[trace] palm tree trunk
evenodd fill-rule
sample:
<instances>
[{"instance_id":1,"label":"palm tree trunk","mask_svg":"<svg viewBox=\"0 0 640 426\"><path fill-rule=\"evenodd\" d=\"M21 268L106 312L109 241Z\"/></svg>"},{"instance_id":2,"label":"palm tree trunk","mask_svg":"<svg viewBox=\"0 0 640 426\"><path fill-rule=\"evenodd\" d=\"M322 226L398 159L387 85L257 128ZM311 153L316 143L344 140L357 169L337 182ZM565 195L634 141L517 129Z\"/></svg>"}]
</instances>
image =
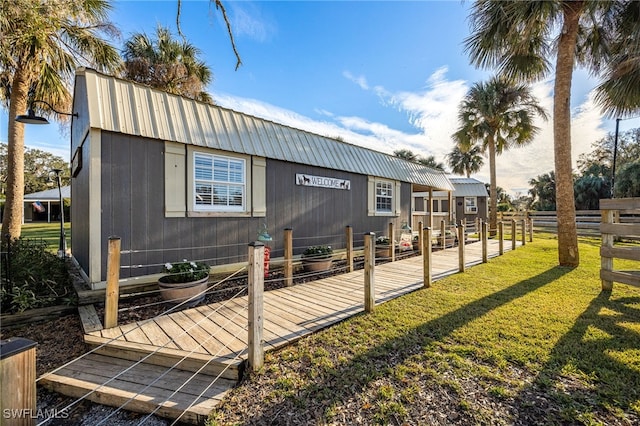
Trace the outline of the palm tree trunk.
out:
<instances>
[{"instance_id":1,"label":"palm tree trunk","mask_svg":"<svg viewBox=\"0 0 640 426\"><path fill-rule=\"evenodd\" d=\"M15 117L26 110L28 94L28 82L23 72L19 69L15 72L11 91L8 121L8 162L6 193L6 200L3 214L2 229L3 236L8 234L11 239L19 238L21 231L23 208L24 186L24 124L15 121Z\"/></svg>"},{"instance_id":2,"label":"palm tree trunk","mask_svg":"<svg viewBox=\"0 0 640 426\"><path fill-rule=\"evenodd\" d=\"M490 172L490 192L489 221L489 236L496 236L497 224L497 197L496 154L496 150L495 141L493 135L490 135L488 142Z\"/></svg>"},{"instance_id":3,"label":"palm tree trunk","mask_svg":"<svg viewBox=\"0 0 640 426\"><path fill-rule=\"evenodd\" d=\"M575 49L578 33L579 19L584 7L584 2L563 1L562 5L564 18L564 22L558 45L554 91L554 145L556 188L556 195L558 230L558 251L559 265L564 266L575 267L579 265L579 256L577 240L577 235L571 155L570 106L571 84L575 58Z\"/></svg>"}]
</instances>

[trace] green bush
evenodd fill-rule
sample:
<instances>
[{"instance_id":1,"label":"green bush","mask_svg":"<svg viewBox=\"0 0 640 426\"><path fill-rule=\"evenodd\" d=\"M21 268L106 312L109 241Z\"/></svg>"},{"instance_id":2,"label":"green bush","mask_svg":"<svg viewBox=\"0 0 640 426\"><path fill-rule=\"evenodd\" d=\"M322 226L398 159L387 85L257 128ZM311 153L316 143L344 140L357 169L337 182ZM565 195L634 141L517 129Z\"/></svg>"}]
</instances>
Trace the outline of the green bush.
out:
<instances>
[{"instance_id":1,"label":"green bush","mask_svg":"<svg viewBox=\"0 0 640 426\"><path fill-rule=\"evenodd\" d=\"M3 253L10 253L7 262L3 256L2 273L0 279L2 284L0 295L3 313L13 313L35 308L63 304L72 304L76 302L76 296L69 273L64 260L47 251L47 244L41 240L20 238L11 242L8 247L5 241L2 247Z\"/></svg>"}]
</instances>

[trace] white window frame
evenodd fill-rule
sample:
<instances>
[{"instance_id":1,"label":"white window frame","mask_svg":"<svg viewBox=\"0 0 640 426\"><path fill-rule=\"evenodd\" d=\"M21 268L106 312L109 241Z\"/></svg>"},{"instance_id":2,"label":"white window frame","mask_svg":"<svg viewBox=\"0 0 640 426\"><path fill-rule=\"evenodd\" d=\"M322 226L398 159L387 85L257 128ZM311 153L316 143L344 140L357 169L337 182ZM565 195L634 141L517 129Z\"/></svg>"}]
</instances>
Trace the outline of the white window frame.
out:
<instances>
[{"instance_id":1,"label":"white window frame","mask_svg":"<svg viewBox=\"0 0 640 426\"><path fill-rule=\"evenodd\" d=\"M394 204L395 190L393 181L385 180L375 180L375 203L376 207L375 209L377 214L392 214L394 210ZM380 205L383 199L388 206L389 204L389 208L381 208ZM383 191L387 191L390 193L384 194L380 193ZM386 186L383 189L382 186Z\"/></svg>"},{"instance_id":2,"label":"white window frame","mask_svg":"<svg viewBox=\"0 0 640 426\"><path fill-rule=\"evenodd\" d=\"M401 215L401 204L400 202L402 185L401 182L392 180L369 176L368 181L367 201L368 205L368 216L383 216L396 217ZM390 201L390 209L378 209L378 188L379 184L384 184L390 192L390 196L384 195L383 197L388 197Z\"/></svg>"},{"instance_id":3,"label":"white window frame","mask_svg":"<svg viewBox=\"0 0 640 426\"><path fill-rule=\"evenodd\" d=\"M465 214L478 214L478 206L477 197L464 197L464 210ZM472 202L468 204L468 200Z\"/></svg>"},{"instance_id":4,"label":"white window frame","mask_svg":"<svg viewBox=\"0 0 640 426\"><path fill-rule=\"evenodd\" d=\"M215 212L242 212L246 211L247 177L247 164L246 159L212 153L198 152L194 152L192 159L193 163L193 207L194 211ZM199 185L210 186L212 190L211 195L211 204L198 204L198 194L197 190ZM216 186L227 190L227 195L222 197L225 199L227 204L214 204L214 191ZM211 177L208 178L197 175L202 166L197 164L198 159L210 162L210 168L206 169L211 172ZM230 204L234 196L230 194L232 190L241 192L239 205ZM217 170L217 163L223 163L227 166L219 173L227 176L224 179L216 178ZM234 180L233 175L240 175L240 180ZM239 173L237 170L238 166L240 169Z\"/></svg>"}]
</instances>

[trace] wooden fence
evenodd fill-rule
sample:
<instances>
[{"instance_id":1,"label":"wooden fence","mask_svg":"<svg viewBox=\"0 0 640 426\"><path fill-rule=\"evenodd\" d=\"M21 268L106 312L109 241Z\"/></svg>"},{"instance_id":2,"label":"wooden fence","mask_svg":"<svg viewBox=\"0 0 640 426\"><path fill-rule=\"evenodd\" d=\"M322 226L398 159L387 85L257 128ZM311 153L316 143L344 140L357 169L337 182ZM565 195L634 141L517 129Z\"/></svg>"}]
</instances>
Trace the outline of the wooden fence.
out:
<instances>
[{"instance_id":1,"label":"wooden fence","mask_svg":"<svg viewBox=\"0 0 640 426\"><path fill-rule=\"evenodd\" d=\"M518 221L524 218L530 219L534 228L538 231L550 232L553 233L557 232L557 216L556 211L520 211L518 212L499 212L498 219L503 220L515 219ZM576 210L576 224L579 235L590 236L600 236L601 210ZM624 210L619 213L619 223L640 224L640 215L631 211ZM611 200L600 200L606 202Z\"/></svg>"},{"instance_id":2,"label":"wooden fence","mask_svg":"<svg viewBox=\"0 0 640 426\"><path fill-rule=\"evenodd\" d=\"M603 290L612 290L613 282L617 282L640 287L640 270L620 270L614 269L614 259L623 259L635 261L640 261L640 243L620 243L616 241L621 238L640 240L640 220L624 223L620 220L625 216L629 218L640 219L640 198L626 198L624 199L614 199L600 200L601 212L601 221L599 228L602 235L600 276Z\"/></svg>"}]
</instances>

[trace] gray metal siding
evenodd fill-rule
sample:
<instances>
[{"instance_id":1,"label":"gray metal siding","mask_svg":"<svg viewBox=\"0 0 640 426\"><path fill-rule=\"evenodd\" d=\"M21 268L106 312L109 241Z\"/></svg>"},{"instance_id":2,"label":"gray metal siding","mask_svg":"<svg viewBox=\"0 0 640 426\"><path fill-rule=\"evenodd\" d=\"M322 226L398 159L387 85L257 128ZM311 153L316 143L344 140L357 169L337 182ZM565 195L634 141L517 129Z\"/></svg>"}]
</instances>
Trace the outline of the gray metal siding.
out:
<instances>
[{"instance_id":1,"label":"gray metal siding","mask_svg":"<svg viewBox=\"0 0 640 426\"><path fill-rule=\"evenodd\" d=\"M398 228L403 220L408 220L411 198L411 184L402 183L402 217L367 217L367 176L274 160L267 160L266 177L267 216L263 218L203 217L164 218L164 177L163 158L164 144L156 140L102 131L102 172L101 176L102 208L102 279L106 279L106 269L108 238L114 235L121 237L122 250L131 251L122 256L122 278L160 272L163 263L186 259L205 260L212 264L232 263L246 260L247 244L257 239L258 231L265 221L274 240L270 244L275 258L283 255L283 228L293 228L295 253L299 255L308 245L329 244L339 248L344 247L345 225L353 226L355 245L361 245L364 232L385 233L391 220ZM296 172L351 180L351 191L295 185ZM129 268L137 265L157 265L153 267Z\"/></svg>"}]
</instances>

